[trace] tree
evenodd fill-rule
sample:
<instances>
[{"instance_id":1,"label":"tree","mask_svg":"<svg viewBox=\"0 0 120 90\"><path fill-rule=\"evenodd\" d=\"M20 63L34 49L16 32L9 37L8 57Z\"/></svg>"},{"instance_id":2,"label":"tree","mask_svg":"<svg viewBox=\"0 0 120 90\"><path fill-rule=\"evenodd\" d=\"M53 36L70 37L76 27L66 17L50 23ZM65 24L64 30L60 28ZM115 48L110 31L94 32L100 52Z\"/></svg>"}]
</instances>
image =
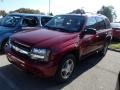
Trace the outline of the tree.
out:
<instances>
[{"instance_id":1,"label":"tree","mask_svg":"<svg viewBox=\"0 0 120 90\"><path fill-rule=\"evenodd\" d=\"M44 15L44 13L43 13L38 10L31 9L27 8L22 8L12 11L9 12L11 13L16 13L14 12L21 13L25 13L36 14L40 14Z\"/></svg>"},{"instance_id":2,"label":"tree","mask_svg":"<svg viewBox=\"0 0 120 90\"><path fill-rule=\"evenodd\" d=\"M49 13L50 16L53 16L53 13Z\"/></svg>"},{"instance_id":3,"label":"tree","mask_svg":"<svg viewBox=\"0 0 120 90\"><path fill-rule=\"evenodd\" d=\"M0 16L6 16L7 14L4 10L0 10Z\"/></svg>"},{"instance_id":4,"label":"tree","mask_svg":"<svg viewBox=\"0 0 120 90\"><path fill-rule=\"evenodd\" d=\"M100 14L104 15L109 18L110 22L113 22L114 18L115 20L117 16L113 6L109 6L105 7L107 6L102 6L102 8L96 12L99 14Z\"/></svg>"},{"instance_id":5,"label":"tree","mask_svg":"<svg viewBox=\"0 0 120 90\"><path fill-rule=\"evenodd\" d=\"M84 14L86 12L82 9L78 9L74 10L68 14L74 14L72 13L79 14Z\"/></svg>"},{"instance_id":6,"label":"tree","mask_svg":"<svg viewBox=\"0 0 120 90\"><path fill-rule=\"evenodd\" d=\"M3 2L3 0L0 1Z\"/></svg>"}]
</instances>

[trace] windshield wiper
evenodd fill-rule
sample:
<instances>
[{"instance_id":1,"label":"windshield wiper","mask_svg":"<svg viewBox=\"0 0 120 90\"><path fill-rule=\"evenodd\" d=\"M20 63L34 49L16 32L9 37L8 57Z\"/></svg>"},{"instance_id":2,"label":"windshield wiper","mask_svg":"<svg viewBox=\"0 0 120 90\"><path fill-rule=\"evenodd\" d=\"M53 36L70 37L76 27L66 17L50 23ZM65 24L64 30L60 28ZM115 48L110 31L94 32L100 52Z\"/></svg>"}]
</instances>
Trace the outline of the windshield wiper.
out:
<instances>
[{"instance_id":1,"label":"windshield wiper","mask_svg":"<svg viewBox=\"0 0 120 90\"><path fill-rule=\"evenodd\" d=\"M51 30L62 32L66 32L70 33L74 31L72 31L64 28L58 27L52 27L45 25L44 27Z\"/></svg>"},{"instance_id":2,"label":"windshield wiper","mask_svg":"<svg viewBox=\"0 0 120 90\"><path fill-rule=\"evenodd\" d=\"M55 27L55 30L58 31L63 32L67 32L68 30L64 28L59 27Z\"/></svg>"},{"instance_id":3,"label":"windshield wiper","mask_svg":"<svg viewBox=\"0 0 120 90\"><path fill-rule=\"evenodd\" d=\"M46 25L45 24L44 28L51 29L52 29L54 28Z\"/></svg>"}]
</instances>

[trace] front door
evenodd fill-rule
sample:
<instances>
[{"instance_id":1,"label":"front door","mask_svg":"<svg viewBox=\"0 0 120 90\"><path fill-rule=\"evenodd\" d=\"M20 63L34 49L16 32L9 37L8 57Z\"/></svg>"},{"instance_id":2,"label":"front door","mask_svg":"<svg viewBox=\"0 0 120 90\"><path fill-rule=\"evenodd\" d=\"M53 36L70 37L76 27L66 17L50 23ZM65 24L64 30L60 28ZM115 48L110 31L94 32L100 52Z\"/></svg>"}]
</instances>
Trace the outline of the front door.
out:
<instances>
[{"instance_id":1,"label":"front door","mask_svg":"<svg viewBox=\"0 0 120 90\"><path fill-rule=\"evenodd\" d=\"M83 48L82 54L85 55L90 53L98 49L99 45L98 44L100 39L98 38L100 38L98 34L93 35L91 34L92 35L88 34L90 35L87 34L86 33L82 39L82 42L80 42L84 45ZM95 17L88 17L87 23L86 24L86 28L92 28L96 29L96 22L97 24L96 19Z\"/></svg>"}]
</instances>

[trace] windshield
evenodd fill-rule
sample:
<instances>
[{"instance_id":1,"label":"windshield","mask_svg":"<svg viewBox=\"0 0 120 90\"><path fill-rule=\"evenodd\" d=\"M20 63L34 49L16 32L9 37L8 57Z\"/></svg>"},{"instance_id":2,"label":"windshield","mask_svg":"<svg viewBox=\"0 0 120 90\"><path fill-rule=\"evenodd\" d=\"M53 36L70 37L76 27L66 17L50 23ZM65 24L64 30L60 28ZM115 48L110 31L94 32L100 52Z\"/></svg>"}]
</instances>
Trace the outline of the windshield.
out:
<instances>
[{"instance_id":1,"label":"windshield","mask_svg":"<svg viewBox=\"0 0 120 90\"><path fill-rule=\"evenodd\" d=\"M111 27L114 28L120 28L120 23L111 23Z\"/></svg>"},{"instance_id":2,"label":"windshield","mask_svg":"<svg viewBox=\"0 0 120 90\"><path fill-rule=\"evenodd\" d=\"M45 28L46 26L49 30L50 29L63 32L78 32L82 29L84 22L84 17L83 16L71 15L60 15L56 16L45 25Z\"/></svg>"},{"instance_id":3,"label":"windshield","mask_svg":"<svg viewBox=\"0 0 120 90\"><path fill-rule=\"evenodd\" d=\"M17 16L10 15L3 17L0 21L0 25L10 27L14 27L19 24L21 17L22 16Z\"/></svg>"}]
</instances>

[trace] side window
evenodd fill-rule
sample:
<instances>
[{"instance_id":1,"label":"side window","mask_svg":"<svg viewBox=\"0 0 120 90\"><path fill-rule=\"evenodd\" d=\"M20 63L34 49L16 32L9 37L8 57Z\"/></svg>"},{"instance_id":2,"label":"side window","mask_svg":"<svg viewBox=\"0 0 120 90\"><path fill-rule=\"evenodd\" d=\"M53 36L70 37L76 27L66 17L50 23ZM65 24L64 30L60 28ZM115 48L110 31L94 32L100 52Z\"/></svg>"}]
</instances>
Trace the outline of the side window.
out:
<instances>
[{"instance_id":1,"label":"side window","mask_svg":"<svg viewBox=\"0 0 120 90\"><path fill-rule=\"evenodd\" d=\"M43 27L49 20L51 20L52 17L41 17L41 23Z\"/></svg>"},{"instance_id":2,"label":"side window","mask_svg":"<svg viewBox=\"0 0 120 90\"><path fill-rule=\"evenodd\" d=\"M37 17L29 16L26 17L25 16L22 22L22 26L27 27L35 27L39 25L39 21L38 21Z\"/></svg>"},{"instance_id":3,"label":"side window","mask_svg":"<svg viewBox=\"0 0 120 90\"><path fill-rule=\"evenodd\" d=\"M112 28L111 27L110 22L106 17L105 21L106 25L106 29Z\"/></svg>"},{"instance_id":4,"label":"side window","mask_svg":"<svg viewBox=\"0 0 120 90\"><path fill-rule=\"evenodd\" d=\"M88 17L87 23L86 26L88 28L95 28L96 30L96 21L95 17Z\"/></svg>"},{"instance_id":5,"label":"side window","mask_svg":"<svg viewBox=\"0 0 120 90\"><path fill-rule=\"evenodd\" d=\"M97 30L106 29L106 25L104 19L101 17L96 17L97 23L96 24L96 28Z\"/></svg>"}]
</instances>

